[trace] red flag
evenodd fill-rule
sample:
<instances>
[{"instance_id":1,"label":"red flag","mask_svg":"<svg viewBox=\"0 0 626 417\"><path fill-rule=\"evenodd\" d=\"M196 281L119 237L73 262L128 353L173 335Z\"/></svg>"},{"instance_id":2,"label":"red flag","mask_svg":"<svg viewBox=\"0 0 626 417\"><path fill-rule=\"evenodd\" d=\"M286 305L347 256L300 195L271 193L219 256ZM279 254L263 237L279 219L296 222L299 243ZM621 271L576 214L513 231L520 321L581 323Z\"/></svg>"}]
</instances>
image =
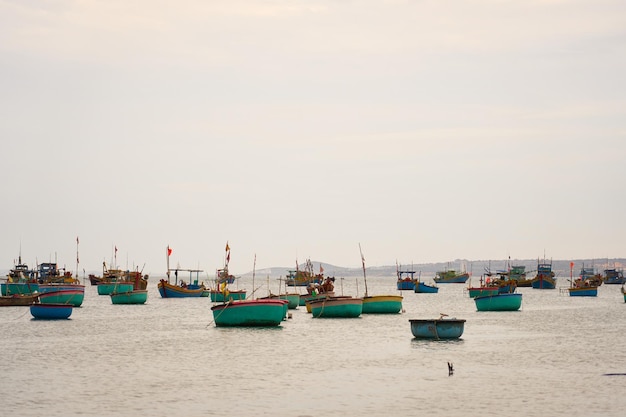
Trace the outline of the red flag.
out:
<instances>
[{"instance_id":1,"label":"red flag","mask_svg":"<svg viewBox=\"0 0 626 417\"><path fill-rule=\"evenodd\" d=\"M167 255L169 258L170 254L171 256L172 250L169 246L168 244L167 251Z\"/></svg>"},{"instance_id":2,"label":"red flag","mask_svg":"<svg viewBox=\"0 0 626 417\"><path fill-rule=\"evenodd\" d=\"M227 241L225 249L225 251L229 251L230 249L228 242L229 241Z\"/></svg>"}]
</instances>

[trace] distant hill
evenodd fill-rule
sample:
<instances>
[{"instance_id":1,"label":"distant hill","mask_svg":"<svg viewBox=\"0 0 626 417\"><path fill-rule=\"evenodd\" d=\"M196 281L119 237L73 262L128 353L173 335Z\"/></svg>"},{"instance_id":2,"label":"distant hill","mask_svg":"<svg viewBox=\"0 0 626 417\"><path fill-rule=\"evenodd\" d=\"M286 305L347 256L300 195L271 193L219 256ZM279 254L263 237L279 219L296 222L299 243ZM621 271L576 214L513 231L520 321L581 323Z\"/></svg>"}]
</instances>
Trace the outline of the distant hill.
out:
<instances>
[{"instance_id":1,"label":"distant hill","mask_svg":"<svg viewBox=\"0 0 626 417\"><path fill-rule=\"evenodd\" d=\"M537 259L487 260L478 260L472 261L458 259L450 262L413 264L414 265L400 265L400 270L411 270L421 274L425 278L434 277L436 272L446 270L466 271L477 277L481 276L487 271L495 272L501 270L506 270L508 264L525 266L528 275L535 272L537 268ZM583 264L587 267L594 266L597 272L602 273L604 269L611 268L623 269L626 265L626 258L599 259L552 260L553 270L557 277L570 277L570 263L574 261L573 276L578 275ZM348 277L359 276L363 274L362 268L343 267L313 260L315 271L318 274L320 263L326 276ZM366 266L367 276L378 277L396 276L396 264L387 266ZM273 267L255 271L258 278L269 276L275 278L287 276L288 270L293 270L293 267ZM252 277L252 271L242 275L242 277ZM304 270L304 264L299 267Z\"/></svg>"}]
</instances>

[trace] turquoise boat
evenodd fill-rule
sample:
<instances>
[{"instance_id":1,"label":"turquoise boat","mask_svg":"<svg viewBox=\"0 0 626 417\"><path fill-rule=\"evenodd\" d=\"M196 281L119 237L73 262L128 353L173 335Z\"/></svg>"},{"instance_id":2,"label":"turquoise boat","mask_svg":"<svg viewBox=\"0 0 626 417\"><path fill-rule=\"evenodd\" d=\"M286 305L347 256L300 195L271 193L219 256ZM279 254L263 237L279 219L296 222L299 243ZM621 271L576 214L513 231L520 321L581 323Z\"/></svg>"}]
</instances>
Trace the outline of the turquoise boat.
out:
<instances>
[{"instance_id":1,"label":"turquoise boat","mask_svg":"<svg viewBox=\"0 0 626 417\"><path fill-rule=\"evenodd\" d=\"M325 297L308 301L312 314L314 318L354 318L358 317L362 314L363 304L363 298L343 297Z\"/></svg>"},{"instance_id":2,"label":"turquoise boat","mask_svg":"<svg viewBox=\"0 0 626 417\"><path fill-rule=\"evenodd\" d=\"M274 327L279 326L285 317L287 301L283 300L267 300L248 300L232 301L227 303L215 305L211 307L215 325L219 327L231 327L235 326L248 327Z\"/></svg>"},{"instance_id":3,"label":"turquoise boat","mask_svg":"<svg viewBox=\"0 0 626 417\"><path fill-rule=\"evenodd\" d=\"M82 305L84 298L84 287L81 289L72 289L62 288L55 290L48 290L44 291L39 294L39 302L46 304L61 304L70 305L74 307L79 307Z\"/></svg>"},{"instance_id":4,"label":"turquoise boat","mask_svg":"<svg viewBox=\"0 0 626 417\"><path fill-rule=\"evenodd\" d=\"M626 289L625 291L624 286L622 286L621 289L622 294L623 294L624 301L626 304Z\"/></svg>"},{"instance_id":5,"label":"turquoise boat","mask_svg":"<svg viewBox=\"0 0 626 417\"><path fill-rule=\"evenodd\" d=\"M116 291L110 294L112 304L145 304L147 300L148 296L148 290L133 290L131 291L122 292L120 291Z\"/></svg>"},{"instance_id":6,"label":"turquoise boat","mask_svg":"<svg viewBox=\"0 0 626 417\"><path fill-rule=\"evenodd\" d=\"M271 294L266 297L262 297L259 299L278 299L287 301L288 309L295 309L299 306L301 301L301 297L299 293L287 293L283 294L275 295L277 294Z\"/></svg>"},{"instance_id":7,"label":"turquoise boat","mask_svg":"<svg viewBox=\"0 0 626 417\"><path fill-rule=\"evenodd\" d=\"M521 306L522 298L522 294L516 293L508 293L502 294L476 297L474 300L478 311L517 311Z\"/></svg>"},{"instance_id":8,"label":"turquoise boat","mask_svg":"<svg viewBox=\"0 0 626 417\"><path fill-rule=\"evenodd\" d=\"M399 295L377 295L375 296L364 296L362 302L362 314L398 314L402 309L402 305L403 297Z\"/></svg>"},{"instance_id":9,"label":"turquoise boat","mask_svg":"<svg viewBox=\"0 0 626 417\"><path fill-rule=\"evenodd\" d=\"M134 290L134 284L131 282L99 282L97 285L97 289L98 295L109 295L115 292L126 292Z\"/></svg>"},{"instance_id":10,"label":"turquoise boat","mask_svg":"<svg viewBox=\"0 0 626 417\"><path fill-rule=\"evenodd\" d=\"M411 332L415 338L422 339L433 339L437 340L442 339L457 339L461 337L464 331L465 319L448 318L443 316L438 319L410 319Z\"/></svg>"},{"instance_id":11,"label":"turquoise boat","mask_svg":"<svg viewBox=\"0 0 626 417\"><path fill-rule=\"evenodd\" d=\"M18 264L11 269L7 275L6 282L1 284L0 285L0 292L2 296L23 295L31 295L38 292L39 285L37 280L35 271L31 270L27 265L22 263L21 254L19 256Z\"/></svg>"},{"instance_id":12,"label":"turquoise boat","mask_svg":"<svg viewBox=\"0 0 626 417\"><path fill-rule=\"evenodd\" d=\"M232 300L237 301L246 300L246 290L232 290L223 291L212 289L209 290L209 295L212 302L226 302Z\"/></svg>"},{"instance_id":13,"label":"turquoise boat","mask_svg":"<svg viewBox=\"0 0 626 417\"><path fill-rule=\"evenodd\" d=\"M35 303L30 305L30 311L32 316L36 319L67 319L71 316L73 309L73 305L63 304L53 304Z\"/></svg>"}]
</instances>

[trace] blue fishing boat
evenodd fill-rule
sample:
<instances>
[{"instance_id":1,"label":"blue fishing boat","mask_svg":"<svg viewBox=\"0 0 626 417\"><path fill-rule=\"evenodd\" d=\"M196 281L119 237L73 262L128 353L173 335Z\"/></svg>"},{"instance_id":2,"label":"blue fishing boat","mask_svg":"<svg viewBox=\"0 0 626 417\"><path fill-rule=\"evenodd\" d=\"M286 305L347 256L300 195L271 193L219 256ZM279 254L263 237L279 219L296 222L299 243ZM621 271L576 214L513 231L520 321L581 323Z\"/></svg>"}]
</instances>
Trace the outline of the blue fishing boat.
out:
<instances>
[{"instance_id":1,"label":"blue fishing boat","mask_svg":"<svg viewBox=\"0 0 626 417\"><path fill-rule=\"evenodd\" d=\"M266 299L262 300L249 300L233 301L226 303L214 305L211 308L216 326L233 327L233 326L256 327L272 327L279 326L285 317L288 302L285 300L275 300Z\"/></svg>"},{"instance_id":2,"label":"blue fishing boat","mask_svg":"<svg viewBox=\"0 0 626 417\"><path fill-rule=\"evenodd\" d=\"M572 287L568 288L569 295L572 296L578 296L593 297L597 296L597 291L598 287L596 286L590 286L586 287L582 286L580 287Z\"/></svg>"},{"instance_id":3,"label":"blue fishing boat","mask_svg":"<svg viewBox=\"0 0 626 417\"><path fill-rule=\"evenodd\" d=\"M478 311L516 311L520 309L522 300L522 294L518 293L507 293L505 294L500 294L484 296L475 297L474 300Z\"/></svg>"},{"instance_id":4,"label":"blue fishing boat","mask_svg":"<svg viewBox=\"0 0 626 417\"><path fill-rule=\"evenodd\" d=\"M415 293L438 293L439 288L435 285L430 285L426 284L421 281L417 281L414 290Z\"/></svg>"},{"instance_id":5,"label":"blue fishing boat","mask_svg":"<svg viewBox=\"0 0 626 417\"><path fill-rule=\"evenodd\" d=\"M449 318L442 314L440 318L436 319L410 319L411 332L415 338L422 339L433 339L437 340L442 339L457 339L461 337L464 331L465 319Z\"/></svg>"},{"instance_id":6,"label":"blue fishing boat","mask_svg":"<svg viewBox=\"0 0 626 417\"><path fill-rule=\"evenodd\" d=\"M209 295L207 289L203 284L199 282L199 273L204 271L197 269L192 269L170 268L169 260L173 250L168 245L166 249L167 269L167 280L162 279L158 282L157 287L161 297L164 298L186 298L205 297ZM184 281L183 279L179 280L179 272L189 272L189 282ZM174 283L170 283L171 277L171 272L174 272Z\"/></svg>"},{"instance_id":7,"label":"blue fishing boat","mask_svg":"<svg viewBox=\"0 0 626 417\"><path fill-rule=\"evenodd\" d=\"M37 319L68 319L71 315L73 310L73 306L68 304L53 304L35 303L30 305L30 311L32 316Z\"/></svg>"},{"instance_id":8,"label":"blue fishing boat","mask_svg":"<svg viewBox=\"0 0 626 417\"><path fill-rule=\"evenodd\" d=\"M345 297L325 297L312 300L307 302L310 307L311 313L314 318L357 318L362 314L363 304L363 298Z\"/></svg>"},{"instance_id":9,"label":"blue fishing boat","mask_svg":"<svg viewBox=\"0 0 626 417\"><path fill-rule=\"evenodd\" d=\"M604 272L604 276L603 280L605 284L618 284L622 285L622 284L626 283L626 281L623 274L623 272L624 271L613 268L614 269L605 269Z\"/></svg>"},{"instance_id":10,"label":"blue fishing boat","mask_svg":"<svg viewBox=\"0 0 626 417\"><path fill-rule=\"evenodd\" d=\"M556 289L556 283L555 274L552 270L552 262L547 262L544 258L543 262L538 260L537 272L535 278L533 278L531 284L532 288L539 289Z\"/></svg>"},{"instance_id":11,"label":"blue fishing boat","mask_svg":"<svg viewBox=\"0 0 626 417\"><path fill-rule=\"evenodd\" d=\"M570 296L574 296L593 297L597 296L597 289L601 282L601 280L597 278L593 272L593 268L585 268L583 263L580 276L577 279L573 280L573 272L574 262L570 262L570 287L567 289Z\"/></svg>"},{"instance_id":12,"label":"blue fishing boat","mask_svg":"<svg viewBox=\"0 0 626 417\"><path fill-rule=\"evenodd\" d=\"M405 271L397 270L397 290L405 290L414 291L417 281L414 277L415 271Z\"/></svg>"}]
</instances>

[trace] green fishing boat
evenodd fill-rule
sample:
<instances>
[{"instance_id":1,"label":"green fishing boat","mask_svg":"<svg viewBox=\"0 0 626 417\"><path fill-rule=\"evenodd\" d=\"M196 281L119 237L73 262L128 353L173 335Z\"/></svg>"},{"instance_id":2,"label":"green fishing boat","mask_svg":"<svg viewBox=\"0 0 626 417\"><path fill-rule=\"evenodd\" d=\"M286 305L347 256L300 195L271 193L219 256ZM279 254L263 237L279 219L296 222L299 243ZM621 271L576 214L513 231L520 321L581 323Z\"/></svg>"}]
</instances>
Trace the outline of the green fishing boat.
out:
<instances>
[{"instance_id":1,"label":"green fishing boat","mask_svg":"<svg viewBox=\"0 0 626 417\"><path fill-rule=\"evenodd\" d=\"M135 290L123 292L118 290L110 294L112 304L145 304L147 300L148 296L148 290Z\"/></svg>"}]
</instances>

